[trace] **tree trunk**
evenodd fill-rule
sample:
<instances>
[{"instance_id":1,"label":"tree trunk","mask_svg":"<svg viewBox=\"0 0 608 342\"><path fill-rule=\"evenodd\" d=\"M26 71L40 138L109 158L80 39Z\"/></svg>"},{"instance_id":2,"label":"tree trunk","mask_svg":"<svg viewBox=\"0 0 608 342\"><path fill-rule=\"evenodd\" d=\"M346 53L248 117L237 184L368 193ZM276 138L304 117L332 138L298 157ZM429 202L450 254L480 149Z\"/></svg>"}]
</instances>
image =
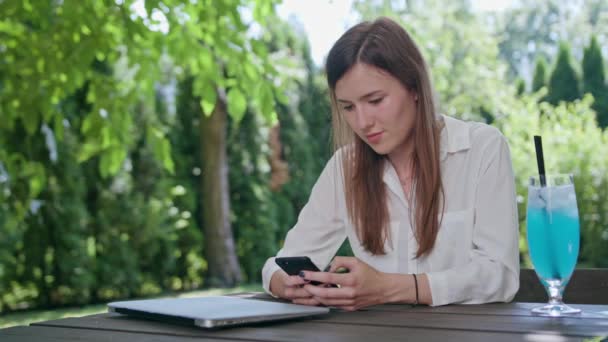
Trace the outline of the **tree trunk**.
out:
<instances>
[{"instance_id":1,"label":"tree trunk","mask_svg":"<svg viewBox=\"0 0 608 342\"><path fill-rule=\"evenodd\" d=\"M226 147L227 114L224 99L218 99L216 106L209 118L203 114L201 118L200 135L202 170L201 178L202 210L202 224L204 232L204 251L208 266L207 279L207 284L213 286L232 287L241 280L241 271L237 258L230 220L230 198L228 178L228 166L226 152Z\"/></svg>"}]
</instances>

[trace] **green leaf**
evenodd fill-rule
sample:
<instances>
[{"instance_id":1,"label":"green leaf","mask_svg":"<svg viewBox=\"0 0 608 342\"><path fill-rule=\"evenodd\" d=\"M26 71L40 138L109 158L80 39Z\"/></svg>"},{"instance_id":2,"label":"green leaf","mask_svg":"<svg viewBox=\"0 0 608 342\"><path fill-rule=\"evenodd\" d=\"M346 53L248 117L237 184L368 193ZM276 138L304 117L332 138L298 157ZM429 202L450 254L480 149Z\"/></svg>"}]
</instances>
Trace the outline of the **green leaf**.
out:
<instances>
[{"instance_id":1,"label":"green leaf","mask_svg":"<svg viewBox=\"0 0 608 342\"><path fill-rule=\"evenodd\" d=\"M0 20L0 32L5 33L9 35L18 36L23 34L24 32L24 26L18 23L12 21L4 20Z\"/></svg>"},{"instance_id":2,"label":"green leaf","mask_svg":"<svg viewBox=\"0 0 608 342\"><path fill-rule=\"evenodd\" d=\"M162 163L163 167L169 172L173 174L175 170L175 166L171 156L171 146L169 140L164 137L163 133L158 129L152 126L149 126L146 132L146 139L152 151L154 156L158 161Z\"/></svg>"},{"instance_id":3,"label":"green leaf","mask_svg":"<svg viewBox=\"0 0 608 342\"><path fill-rule=\"evenodd\" d=\"M200 65L202 68L203 72L207 73L208 72L216 68L211 51L206 48L202 48L200 51L199 60Z\"/></svg>"},{"instance_id":4,"label":"green leaf","mask_svg":"<svg viewBox=\"0 0 608 342\"><path fill-rule=\"evenodd\" d=\"M28 181L29 181L29 189L31 198L36 198L44 188L46 180L46 177L44 167L41 163L32 162L28 163L26 169L28 169L30 174Z\"/></svg>"},{"instance_id":5,"label":"green leaf","mask_svg":"<svg viewBox=\"0 0 608 342\"><path fill-rule=\"evenodd\" d=\"M27 135L33 135L36 131L39 125L39 117L35 111L31 110L27 110L23 112L23 114L22 119L27 133L29 134Z\"/></svg>"},{"instance_id":6,"label":"green leaf","mask_svg":"<svg viewBox=\"0 0 608 342\"><path fill-rule=\"evenodd\" d=\"M264 42L260 40L253 40L252 39L251 44L253 50L256 55L262 58L266 58L268 54L268 49Z\"/></svg>"},{"instance_id":7,"label":"green leaf","mask_svg":"<svg viewBox=\"0 0 608 342\"><path fill-rule=\"evenodd\" d=\"M96 143L89 141L82 145L78 153L77 161L81 163L89 159L93 156L97 154L101 149L99 145Z\"/></svg>"},{"instance_id":8,"label":"green leaf","mask_svg":"<svg viewBox=\"0 0 608 342\"><path fill-rule=\"evenodd\" d=\"M94 133L95 131L99 129L99 127L102 123L100 122L101 117L99 115L93 114L92 115L88 115L83 121L81 127L81 133L86 136L87 136Z\"/></svg>"},{"instance_id":9,"label":"green leaf","mask_svg":"<svg viewBox=\"0 0 608 342\"><path fill-rule=\"evenodd\" d=\"M103 126L101 130L101 148L104 149L110 147L113 141L112 133L109 126Z\"/></svg>"},{"instance_id":10,"label":"green leaf","mask_svg":"<svg viewBox=\"0 0 608 342\"><path fill-rule=\"evenodd\" d=\"M167 139L163 138L162 137L161 144L161 151L162 155L161 158L163 165L166 170L172 174L174 174L175 170L175 166L171 156L171 148L170 143Z\"/></svg>"},{"instance_id":11,"label":"green leaf","mask_svg":"<svg viewBox=\"0 0 608 342\"><path fill-rule=\"evenodd\" d=\"M276 111L272 111L267 117L268 122L270 126L274 126L279 123L278 115Z\"/></svg>"},{"instance_id":12,"label":"green leaf","mask_svg":"<svg viewBox=\"0 0 608 342\"><path fill-rule=\"evenodd\" d=\"M111 161L110 155L107 153L102 153L99 160L99 171L102 178L106 178L109 176L109 172Z\"/></svg>"},{"instance_id":13,"label":"green leaf","mask_svg":"<svg viewBox=\"0 0 608 342\"><path fill-rule=\"evenodd\" d=\"M228 113L236 122L240 122L244 116L247 108L247 101L244 95L238 88L234 87L229 90L227 97Z\"/></svg>"},{"instance_id":14,"label":"green leaf","mask_svg":"<svg viewBox=\"0 0 608 342\"><path fill-rule=\"evenodd\" d=\"M45 62L44 64L44 59L41 58L37 60L36 64L36 68L39 74L44 72Z\"/></svg>"},{"instance_id":15,"label":"green leaf","mask_svg":"<svg viewBox=\"0 0 608 342\"><path fill-rule=\"evenodd\" d=\"M278 102L284 105L288 105L290 101L288 97L285 93L285 92L280 89L278 89L275 93L276 99Z\"/></svg>"},{"instance_id":16,"label":"green leaf","mask_svg":"<svg viewBox=\"0 0 608 342\"><path fill-rule=\"evenodd\" d=\"M40 108L42 112L43 116L42 118L43 122L47 123L50 122L53 117L57 115L55 112L54 108L52 108L49 106L44 104L40 104L41 108Z\"/></svg>"},{"instance_id":17,"label":"green leaf","mask_svg":"<svg viewBox=\"0 0 608 342\"><path fill-rule=\"evenodd\" d=\"M127 155L127 151L124 147L117 146L112 147L107 153L110 159L109 166L109 174L112 175L117 174L120 169Z\"/></svg>"},{"instance_id":18,"label":"green leaf","mask_svg":"<svg viewBox=\"0 0 608 342\"><path fill-rule=\"evenodd\" d=\"M211 99L207 98L202 98L200 102L201 107L204 115L207 117L211 116L212 113L216 103L216 98Z\"/></svg>"},{"instance_id":19,"label":"green leaf","mask_svg":"<svg viewBox=\"0 0 608 342\"><path fill-rule=\"evenodd\" d=\"M106 150L101 154L100 159L99 169L101 174L103 178L117 174L121 167L127 155L127 150L120 146L115 145L110 148Z\"/></svg>"},{"instance_id":20,"label":"green leaf","mask_svg":"<svg viewBox=\"0 0 608 342\"><path fill-rule=\"evenodd\" d=\"M259 81L259 76L257 71L255 67L252 63L249 62L244 64L243 67L245 74L250 81Z\"/></svg>"},{"instance_id":21,"label":"green leaf","mask_svg":"<svg viewBox=\"0 0 608 342\"><path fill-rule=\"evenodd\" d=\"M54 118L54 132L55 136L58 141L63 141L64 134L63 115L55 115Z\"/></svg>"},{"instance_id":22,"label":"green leaf","mask_svg":"<svg viewBox=\"0 0 608 342\"><path fill-rule=\"evenodd\" d=\"M274 110L274 102L273 93L271 87L267 84L263 84L260 89L260 109L261 113L266 119L270 118L272 113Z\"/></svg>"},{"instance_id":23,"label":"green leaf","mask_svg":"<svg viewBox=\"0 0 608 342\"><path fill-rule=\"evenodd\" d=\"M200 104L204 115L208 117L211 116L216 104L217 100L217 92L213 84L207 81L203 86L201 94L195 94L201 97Z\"/></svg>"}]
</instances>

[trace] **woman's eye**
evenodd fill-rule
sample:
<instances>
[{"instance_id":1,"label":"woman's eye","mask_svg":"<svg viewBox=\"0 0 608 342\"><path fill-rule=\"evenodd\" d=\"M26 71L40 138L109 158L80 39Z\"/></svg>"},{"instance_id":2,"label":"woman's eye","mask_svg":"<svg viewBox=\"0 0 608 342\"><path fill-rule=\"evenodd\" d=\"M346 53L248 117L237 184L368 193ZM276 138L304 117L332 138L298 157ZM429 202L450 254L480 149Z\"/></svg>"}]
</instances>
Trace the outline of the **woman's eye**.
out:
<instances>
[{"instance_id":1,"label":"woman's eye","mask_svg":"<svg viewBox=\"0 0 608 342\"><path fill-rule=\"evenodd\" d=\"M374 104L379 104L383 99L383 97L375 99L369 101L369 103Z\"/></svg>"},{"instance_id":2,"label":"woman's eye","mask_svg":"<svg viewBox=\"0 0 608 342\"><path fill-rule=\"evenodd\" d=\"M348 106L344 106L343 109L343 110L348 111L349 111L349 112L353 110L354 106L352 105L346 105Z\"/></svg>"}]
</instances>

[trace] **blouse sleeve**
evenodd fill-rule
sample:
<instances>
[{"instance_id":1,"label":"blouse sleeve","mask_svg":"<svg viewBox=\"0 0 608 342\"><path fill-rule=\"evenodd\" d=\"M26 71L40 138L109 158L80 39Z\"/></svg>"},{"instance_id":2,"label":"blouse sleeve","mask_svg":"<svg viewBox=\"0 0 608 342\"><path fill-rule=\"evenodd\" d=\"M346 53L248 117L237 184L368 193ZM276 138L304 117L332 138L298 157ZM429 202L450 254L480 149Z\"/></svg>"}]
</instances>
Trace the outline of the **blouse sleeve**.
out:
<instances>
[{"instance_id":1,"label":"blouse sleeve","mask_svg":"<svg viewBox=\"0 0 608 342\"><path fill-rule=\"evenodd\" d=\"M277 253L277 257L296 256L308 256L321 270L329 263L346 237L344 218L344 195L342 183L340 154L336 153L327 164L313 187L308 201L301 211L296 224L287 234L282 249ZM275 257L271 257L266 262L262 270L263 287L266 292L272 295L269 290L270 280L273 274L281 268L274 261Z\"/></svg>"}]
</instances>

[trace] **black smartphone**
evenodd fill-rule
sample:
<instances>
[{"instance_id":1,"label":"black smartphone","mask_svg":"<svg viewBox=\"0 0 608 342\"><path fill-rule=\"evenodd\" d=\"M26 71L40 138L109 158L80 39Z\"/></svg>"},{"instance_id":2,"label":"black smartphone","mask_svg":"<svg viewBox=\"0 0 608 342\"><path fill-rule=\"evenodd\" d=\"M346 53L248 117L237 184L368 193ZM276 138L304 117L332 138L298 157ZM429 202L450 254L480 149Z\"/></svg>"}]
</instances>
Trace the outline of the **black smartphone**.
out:
<instances>
[{"instance_id":1,"label":"black smartphone","mask_svg":"<svg viewBox=\"0 0 608 342\"><path fill-rule=\"evenodd\" d=\"M320 272L319 268L313 263L309 257L305 256L299 256L295 257L279 257L275 258L276 264L280 266L288 275L298 275L300 271L309 271ZM311 281L310 284L313 285L321 285L324 284L317 281ZM332 287L338 287L334 284L331 284Z\"/></svg>"}]
</instances>

